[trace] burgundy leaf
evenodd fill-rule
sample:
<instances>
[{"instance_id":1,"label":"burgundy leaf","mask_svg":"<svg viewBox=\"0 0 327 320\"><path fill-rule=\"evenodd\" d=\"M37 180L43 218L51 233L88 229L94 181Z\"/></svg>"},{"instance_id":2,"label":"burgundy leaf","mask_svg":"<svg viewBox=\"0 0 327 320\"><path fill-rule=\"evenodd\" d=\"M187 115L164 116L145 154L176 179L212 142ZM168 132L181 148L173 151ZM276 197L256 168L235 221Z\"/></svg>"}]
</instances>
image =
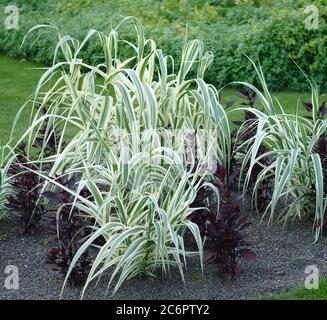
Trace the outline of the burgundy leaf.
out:
<instances>
[{"instance_id":1,"label":"burgundy leaf","mask_svg":"<svg viewBox=\"0 0 327 320\"><path fill-rule=\"evenodd\" d=\"M207 261L211 260L217 256L217 251L213 249L209 250L205 250L204 253L204 262L209 262Z\"/></svg>"},{"instance_id":2,"label":"burgundy leaf","mask_svg":"<svg viewBox=\"0 0 327 320\"><path fill-rule=\"evenodd\" d=\"M240 272L241 271L239 266L236 262L233 267L232 273L234 274L232 275L238 275Z\"/></svg>"},{"instance_id":3,"label":"burgundy leaf","mask_svg":"<svg viewBox=\"0 0 327 320\"><path fill-rule=\"evenodd\" d=\"M313 110L313 106L312 103L308 102L304 102L304 107L305 107L307 111L312 111Z\"/></svg>"},{"instance_id":4,"label":"burgundy leaf","mask_svg":"<svg viewBox=\"0 0 327 320\"><path fill-rule=\"evenodd\" d=\"M42 193L41 196L44 197L50 201L51 203L56 204L61 204L63 200L61 196L59 196L61 195L54 192L46 191Z\"/></svg>"},{"instance_id":5,"label":"burgundy leaf","mask_svg":"<svg viewBox=\"0 0 327 320\"><path fill-rule=\"evenodd\" d=\"M244 258L247 260L252 260L257 259L257 255L250 249L245 248L240 250L239 249L239 254Z\"/></svg>"},{"instance_id":6,"label":"burgundy leaf","mask_svg":"<svg viewBox=\"0 0 327 320\"><path fill-rule=\"evenodd\" d=\"M218 165L217 168L216 174L219 178L219 179L223 180L225 177L227 173L227 171L225 167L221 165Z\"/></svg>"}]
</instances>

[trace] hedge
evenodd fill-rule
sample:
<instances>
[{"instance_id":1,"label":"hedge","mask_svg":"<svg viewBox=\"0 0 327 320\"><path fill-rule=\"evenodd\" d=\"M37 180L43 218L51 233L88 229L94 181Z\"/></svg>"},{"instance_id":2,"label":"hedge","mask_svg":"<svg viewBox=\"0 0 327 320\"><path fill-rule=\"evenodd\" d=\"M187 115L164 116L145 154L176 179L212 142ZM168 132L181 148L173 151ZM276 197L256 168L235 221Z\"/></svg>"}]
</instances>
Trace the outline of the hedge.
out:
<instances>
[{"instance_id":1,"label":"hedge","mask_svg":"<svg viewBox=\"0 0 327 320\"><path fill-rule=\"evenodd\" d=\"M33 47L20 47L21 42L28 29L38 23L54 23L65 33L82 38L90 28L106 31L113 25L117 24L121 16L132 15L139 16L143 21L148 36L154 38L162 49L178 58L182 48L179 45L185 37L202 39L206 43L206 48L215 54L214 64L206 79L219 87L233 81L247 81L256 83L255 73L245 54L261 62L269 86L273 90L303 90L308 87L305 78L294 62L294 61L312 78L316 81L323 91L327 91L327 22L327 11L324 0L314 2L319 10L319 30L306 30L305 25L306 16L304 9L308 3L304 0L280 0L276 1L244 0L237 6L233 0L212 1L204 0L167 0L163 1L151 0L118 1L110 0L84 0L56 1L16 0L15 4L20 8L20 26L18 30L6 30L4 27L0 28L0 53L20 58L28 58L43 64L51 63L53 50L56 40L55 35L50 32L43 33ZM102 53L97 45L89 45L85 59L97 60ZM8 4L8 0L0 0L0 21L4 21L5 16L3 8ZM126 30L127 37L130 30Z\"/></svg>"}]
</instances>

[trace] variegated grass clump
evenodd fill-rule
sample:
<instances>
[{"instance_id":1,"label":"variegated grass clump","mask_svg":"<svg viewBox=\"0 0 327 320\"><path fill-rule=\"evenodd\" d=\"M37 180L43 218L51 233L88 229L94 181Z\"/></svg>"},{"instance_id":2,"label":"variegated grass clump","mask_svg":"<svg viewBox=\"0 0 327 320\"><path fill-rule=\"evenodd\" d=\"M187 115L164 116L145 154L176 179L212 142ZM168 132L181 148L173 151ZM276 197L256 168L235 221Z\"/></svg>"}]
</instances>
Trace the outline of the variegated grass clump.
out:
<instances>
[{"instance_id":1,"label":"variegated grass clump","mask_svg":"<svg viewBox=\"0 0 327 320\"><path fill-rule=\"evenodd\" d=\"M312 117L301 116L297 113L291 114L285 112L279 102L274 100L268 90L261 68L255 66L263 88L263 93L253 86L247 83L243 84L254 90L260 99L263 111L252 108L244 108L256 115L257 120L248 124L244 123L241 130L247 130L256 127L256 133L253 137L244 143L241 147L247 146L247 153L243 162L243 173L247 164L249 164L244 189L245 190L249 181L254 165L258 164L262 166L262 170L255 183L253 200L256 205L257 200L256 196L262 182L266 179L272 179L274 184L272 198L263 215L269 215L269 222L273 221L278 210L278 220L286 224L289 219L301 219L308 215L313 217L313 229L317 240L322 231L327 205L327 196L324 192L324 184L323 171L327 169L323 167L321 159L315 148L320 137L326 133L327 127L327 121L317 118L319 106L319 97L318 90L315 84L309 80L312 90ZM259 145L264 145L267 151L263 154L258 155ZM262 165L264 158L270 159L269 165Z\"/></svg>"},{"instance_id":2,"label":"variegated grass clump","mask_svg":"<svg viewBox=\"0 0 327 320\"><path fill-rule=\"evenodd\" d=\"M12 189L10 185L10 178L8 173L10 166L12 162L15 157L13 151L9 145L2 145L4 146L0 146L0 219L1 219L6 216L13 216L8 214L8 211L6 207L7 203L7 197L11 194L12 190Z\"/></svg>"},{"instance_id":3,"label":"variegated grass clump","mask_svg":"<svg viewBox=\"0 0 327 320\"><path fill-rule=\"evenodd\" d=\"M145 39L141 23L133 17L125 18L122 23L132 22L136 32L136 45L119 39L118 31L121 25L111 31L108 35L91 29L82 43L68 36L62 36L54 26L37 26L30 31L42 28L55 28L59 39L54 56L53 66L47 69L39 81L32 104L30 127L20 140L27 140L27 154L33 154L33 145L43 123L47 122L46 137L50 137L53 131L59 129L63 132L58 142L57 155L45 158L41 152L38 163L52 163L51 173L38 173L45 180L44 190L60 187L75 196L74 206L95 223L89 226L92 231L73 259L66 280L84 250L92 246L97 252L83 290L83 294L91 282L109 270L108 287L114 284L113 293L128 279L140 275L154 276L157 269L167 274L172 266L178 269L183 280L187 256L198 256L201 266L203 252L201 236L197 225L188 220L189 215L199 209L191 206L199 189L202 185L215 189L213 185L205 181L210 173L206 168L217 163L229 169L232 150L230 128L226 114L219 101L216 89L202 80L213 59L212 53L204 51L203 43L197 39L187 42L183 51L179 70L175 71L173 58L164 54L152 39ZM80 57L84 46L94 37L98 37L103 49L104 63L95 66L87 64ZM51 178L62 174L71 176L78 173L81 177L77 185L70 189L59 184ZM196 142L193 152L184 152L189 132L198 133L207 138ZM197 242L197 250L188 250L183 237L187 229L192 233ZM125 61L119 61L119 47L128 45L135 54ZM86 187L91 197L83 198L79 193ZM94 245L94 241L100 237L105 240L103 245ZM46 106L48 111L44 115L37 106ZM201 157L195 158L200 149ZM172 135L167 139L167 131ZM191 72L197 76L192 79Z\"/></svg>"}]
</instances>

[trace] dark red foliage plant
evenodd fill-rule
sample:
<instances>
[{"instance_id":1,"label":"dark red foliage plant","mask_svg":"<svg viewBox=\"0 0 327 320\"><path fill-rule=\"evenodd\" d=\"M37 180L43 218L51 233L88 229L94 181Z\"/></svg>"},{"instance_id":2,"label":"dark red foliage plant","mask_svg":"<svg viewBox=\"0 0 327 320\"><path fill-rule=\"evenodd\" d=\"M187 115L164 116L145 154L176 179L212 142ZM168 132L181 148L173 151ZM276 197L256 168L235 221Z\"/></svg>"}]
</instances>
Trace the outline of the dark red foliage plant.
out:
<instances>
[{"instance_id":1,"label":"dark red foliage plant","mask_svg":"<svg viewBox=\"0 0 327 320\"><path fill-rule=\"evenodd\" d=\"M327 132L321 134L314 148L314 150L320 157L321 162L323 170L324 192L325 194L327 191ZM317 110L317 118L320 120L325 120L327 115L327 110L326 103L327 102L323 101ZM323 224L323 228L322 232L325 237L327 234L327 212L325 212L325 217L322 223ZM315 203L316 193L316 185L312 185L310 193L312 197L312 203ZM304 102L304 108L311 113L313 112L313 106L311 102ZM321 221L316 221L316 227L321 226ZM312 120L312 113L309 117Z\"/></svg>"},{"instance_id":2,"label":"dark red foliage plant","mask_svg":"<svg viewBox=\"0 0 327 320\"><path fill-rule=\"evenodd\" d=\"M239 205L239 200L231 190L229 184L224 183L227 171L224 167L218 166L217 170L211 183L218 188L220 196L218 208L218 200L216 195L210 187L203 186L199 191L193 206L196 207L205 207L207 208L195 213L191 216L191 220L198 225L202 236L204 240L204 262L212 261L217 267L218 272L222 277L229 278L238 275L240 271L239 258L244 258L250 260L257 258L255 254L249 247L249 244L246 238L245 230L251 223L248 215L242 213Z\"/></svg>"},{"instance_id":3,"label":"dark red foliage plant","mask_svg":"<svg viewBox=\"0 0 327 320\"><path fill-rule=\"evenodd\" d=\"M88 233L86 227L91 224L83 218L79 210L74 205L74 196L60 187L55 191L46 191L41 195L49 201L49 210L51 214L49 225L49 232L52 236L52 248L48 249L47 262L53 265L55 270L65 275L69 268L73 258L83 242ZM76 264L68 279L69 284L73 286L81 285L85 280L90 269L91 264L89 252L86 250ZM54 178L59 184L73 191L77 181L76 176L69 178L64 175ZM80 194L85 197L88 195L86 191L82 190Z\"/></svg>"},{"instance_id":4,"label":"dark red foliage plant","mask_svg":"<svg viewBox=\"0 0 327 320\"><path fill-rule=\"evenodd\" d=\"M24 233L35 233L42 216L46 211L45 206L39 201L39 197L41 185L40 176L35 172L39 168L27 160L25 149L25 144L21 143L16 151L17 155L15 160L9 169L9 173L12 177L10 183L13 191L7 198L7 209L10 210L19 215L20 225Z\"/></svg>"},{"instance_id":5,"label":"dark red foliage plant","mask_svg":"<svg viewBox=\"0 0 327 320\"><path fill-rule=\"evenodd\" d=\"M51 164L40 166L35 163L39 156L46 157L56 154L60 134L60 130L52 127L47 119L43 121L41 128L38 131L33 147L33 159L28 159L26 151L26 145L23 141L15 150L16 158L9 169L9 173L12 178L10 183L13 191L7 196L7 209L19 215L20 223L23 232L34 233L39 225L42 216L47 212L46 208L40 200L40 192L42 186L40 176L37 172L43 171L48 173L51 168ZM38 105L42 113L46 116L47 106Z\"/></svg>"},{"instance_id":6,"label":"dark red foliage plant","mask_svg":"<svg viewBox=\"0 0 327 320\"><path fill-rule=\"evenodd\" d=\"M319 154L322 163L322 167L326 170L323 170L324 176L325 190L323 191L327 192L327 133L325 132L324 134L320 135L314 149L317 154ZM326 103L325 101L318 107L317 114L317 118L321 120L325 119L327 115L327 110ZM312 103L308 102L304 102L304 106L307 111L312 112L313 108L313 107Z\"/></svg>"}]
</instances>

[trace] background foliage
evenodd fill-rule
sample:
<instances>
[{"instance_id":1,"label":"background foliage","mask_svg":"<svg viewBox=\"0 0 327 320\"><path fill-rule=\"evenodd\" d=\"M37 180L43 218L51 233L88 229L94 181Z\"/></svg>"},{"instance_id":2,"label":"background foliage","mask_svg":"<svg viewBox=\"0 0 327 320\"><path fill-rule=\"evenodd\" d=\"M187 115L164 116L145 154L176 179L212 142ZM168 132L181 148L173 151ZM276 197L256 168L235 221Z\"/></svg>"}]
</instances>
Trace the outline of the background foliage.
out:
<instances>
[{"instance_id":1,"label":"background foliage","mask_svg":"<svg viewBox=\"0 0 327 320\"><path fill-rule=\"evenodd\" d=\"M207 75L207 81L219 86L224 85L231 81L239 80L255 83L256 76L254 71L244 54L260 61L269 86L273 90L285 90L290 88L300 90L308 87L303 76L294 63L292 59L326 91L327 63L326 56L327 26L326 22L327 12L325 0L321 0L310 2L302 0L243 0L237 5L235 0L169 0L161 1L149 0L121 1L105 0L66 0L54 1L16 0L15 4L20 8L20 30L7 30L3 27L0 28L0 53L18 57L25 57L47 64L52 60L53 51L57 39L52 32L46 32L34 46L19 48L22 40L28 29L39 23L51 22L59 26L62 32L81 38L91 28L106 32L120 20L122 16L133 15L141 18L144 24L147 36L155 39L159 47L170 53L176 58L180 55L186 35L190 39L195 37L203 40L207 48L214 53L215 59L212 67ZM315 4L320 10L319 30L306 30L305 25L306 14L303 9L310 4ZM85 59L92 63L102 60L100 46L91 42L86 49ZM3 8L8 4L8 0L0 0L0 21L4 21L5 16ZM132 37L130 30L126 29L126 38Z\"/></svg>"}]
</instances>

